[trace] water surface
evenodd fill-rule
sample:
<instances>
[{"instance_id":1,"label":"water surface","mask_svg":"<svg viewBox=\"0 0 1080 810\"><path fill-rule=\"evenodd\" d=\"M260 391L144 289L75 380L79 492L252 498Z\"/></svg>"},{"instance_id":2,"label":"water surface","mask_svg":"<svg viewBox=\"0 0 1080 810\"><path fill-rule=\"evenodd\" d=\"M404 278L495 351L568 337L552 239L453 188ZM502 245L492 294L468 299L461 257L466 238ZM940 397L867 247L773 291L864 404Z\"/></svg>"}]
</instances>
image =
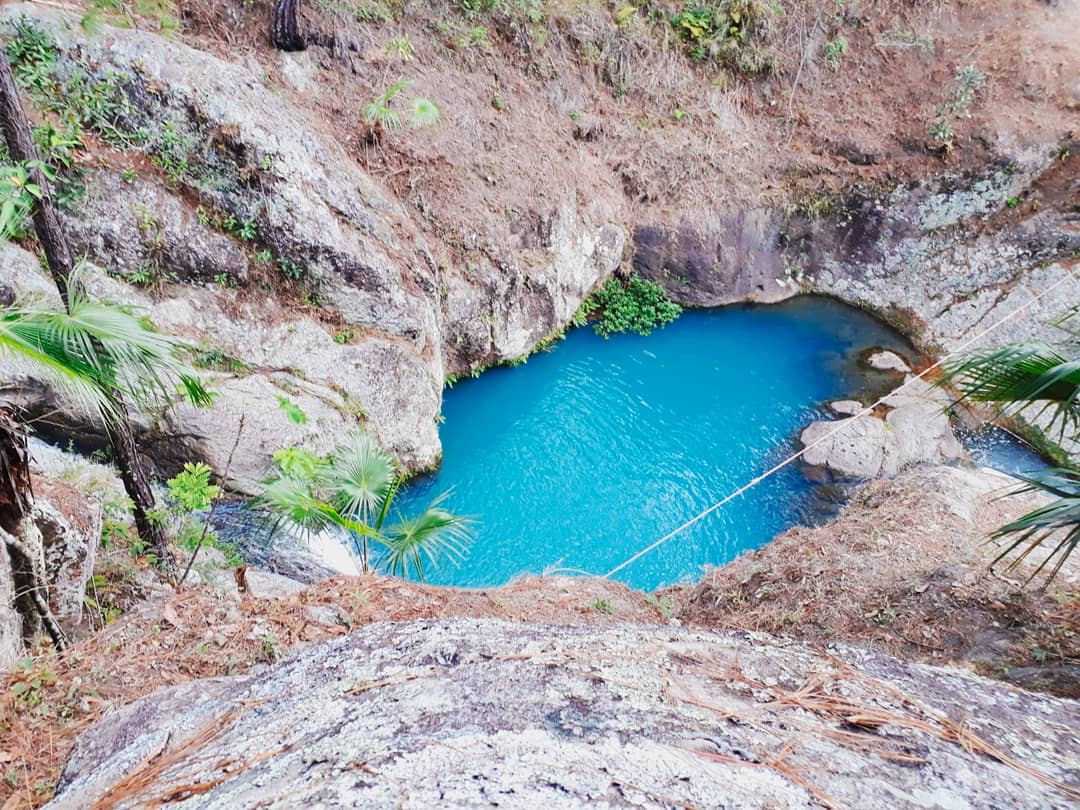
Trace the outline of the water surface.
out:
<instances>
[{"instance_id":1,"label":"water surface","mask_svg":"<svg viewBox=\"0 0 1080 810\"><path fill-rule=\"evenodd\" d=\"M823 415L822 402L876 393L897 378L861 369L856 358L869 347L884 346L911 357L911 348L896 334L865 313L829 299L803 297L779 305L730 307L685 313L677 322L648 336L619 335L605 341L586 327L574 330L550 352L535 355L524 366L488 370L480 378L461 381L445 394L441 432L445 458L438 473L415 481L398 498L405 511L424 506L436 494L450 488L449 508L476 519L476 539L469 557L458 567L444 566L428 573L432 582L465 586L501 585L517 575L561 568L601 575L795 450L799 429ZM721 565L797 523L813 521L817 501L810 483L794 464L629 567L615 578L644 590L699 577L705 564Z\"/></svg>"}]
</instances>

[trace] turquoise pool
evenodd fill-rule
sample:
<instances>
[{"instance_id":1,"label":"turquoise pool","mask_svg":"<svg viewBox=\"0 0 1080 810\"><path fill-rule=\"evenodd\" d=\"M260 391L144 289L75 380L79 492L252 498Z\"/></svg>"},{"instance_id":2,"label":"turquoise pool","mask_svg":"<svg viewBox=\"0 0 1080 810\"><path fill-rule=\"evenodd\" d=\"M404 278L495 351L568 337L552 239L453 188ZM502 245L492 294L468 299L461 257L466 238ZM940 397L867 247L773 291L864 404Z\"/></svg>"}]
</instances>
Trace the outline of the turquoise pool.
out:
<instances>
[{"instance_id":1,"label":"turquoise pool","mask_svg":"<svg viewBox=\"0 0 1080 810\"><path fill-rule=\"evenodd\" d=\"M911 357L911 348L898 335L867 314L830 299L802 297L777 305L738 306L687 312L673 324L646 337L623 335L604 340L587 327L574 330L550 352L536 355L517 368L495 368L446 390L441 431L445 460L437 473L414 481L398 499L405 512L450 488L449 507L475 518L476 540L465 562L428 571L432 582L465 586L500 585L518 575L562 568L601 575L794 450L799 430L822 413L822 403L879 391L891 378L859 367L858 356L866 349L883 345ZM627 568L615 578L644 590L699 577L705 564L720 565L797 523L813 521L819 498L795 464Z\"/></svg>"}]
</instances>

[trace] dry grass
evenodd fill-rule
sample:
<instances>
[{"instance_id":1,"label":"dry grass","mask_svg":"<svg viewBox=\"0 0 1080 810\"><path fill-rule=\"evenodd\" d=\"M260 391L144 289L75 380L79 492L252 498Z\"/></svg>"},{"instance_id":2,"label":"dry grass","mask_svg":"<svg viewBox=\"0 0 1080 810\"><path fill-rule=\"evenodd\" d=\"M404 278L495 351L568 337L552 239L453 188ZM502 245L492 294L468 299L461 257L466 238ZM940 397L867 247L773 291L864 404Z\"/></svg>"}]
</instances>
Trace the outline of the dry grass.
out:
<instances>
[{"instance_id":1,"label":"dry grass","mask_svg":"<svg viewBox=\"0 0 1080 810\"><path fill-rule=\"evenodd\" d=\"M899 657L936 662L964 662L984 674L1058 694L1080 697L1080 684L1073 673L1080 656L1080 592L1075 578L1076 564L1046 592L1036 583L1025 587L1023 570L1008 578L988 569L995 552L983 542L989 531L1029 507L1023 500L996 499L993 491L969 507L956 507L960 499L947 478L924 478L931 473L913 472L892 481L873 482L855 498L839 519L822 528L795 528L766 546L708 574L698 586L673 592L679 617L694 625L759 630L818 643L845 641L875 646Z\"/></svg>"}]
</instances>

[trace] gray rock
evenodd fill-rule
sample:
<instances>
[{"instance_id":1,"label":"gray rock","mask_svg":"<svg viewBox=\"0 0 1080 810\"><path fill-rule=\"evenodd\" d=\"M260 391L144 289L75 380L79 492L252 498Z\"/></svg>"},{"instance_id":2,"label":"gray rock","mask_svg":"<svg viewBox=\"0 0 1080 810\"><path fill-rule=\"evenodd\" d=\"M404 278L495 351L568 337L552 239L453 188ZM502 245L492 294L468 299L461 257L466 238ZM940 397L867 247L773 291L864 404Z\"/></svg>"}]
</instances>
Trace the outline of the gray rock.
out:
<instances>
[{"instance_id":1,"label":"gray rock","mask_svg":"<svg viewBox=\"0 0 1080 810\"><path fill-rule=\"evenodd\" d=\"M129 79L125 89L133 103L131 126L142 126L153 135L169 125L174 133L170 146L153 139L144 147L153 156L180 143L188 167L179 182L196 193L206 207L226 212L238 222L255 222L261 244L295 265L320 288L325 301L353 325L382 329L409 339L420 352L437 332L430 254L424 237L412 226L403 209L351 160L339 144L319 136L303 113L284 98L268 89L245 67L147 32L106 27L90 38L81 31L76 16L30 4L6 5L4 17L28 16L54 39L64 57L76 57L95 69L117 71Z\"/></svg>"},{"instance_id":2,"label":"gray rock","mask_svg":"<svg viewBox=\"0 0 1080 810\"><path fill-rule=\"evenodd\" d=\"M34 255L8 241L2 241L0 245L0 306L10 306L17 301L25 305L33 305L49 307L59 306L59 297L54 283L45 272Z\"/></svg>"},{"instance_id":3,"label":"gray rock","mask_svg":"<svg viewBox=\"0 0 1080 810\"><path fill-rule=\"evenodd\" d=\"M113 171L99 170L88 179L86 196L64 216L65 229L76 252L88 255L98 264L123 275L145 268L162 277L206 282L222 276L234 285L246 284L248 268L247 255L238 242L205 226L183 201L165 188L161 182L140 179L127 183Z\"/></svg>"},{"instance_id":4,"label":"gray rock","mask_svg":"<svg viewBox=\"0 0 1080 810\"><path fill-rule=\"evenodd\" d=\"M893 371L907 374L911 370L908 364L898 355L890 351L875 351L866 358L866 365L873 369L881 371Z\"/></svg>"},{"instance_id":5,"label":"gray rock","mask_svg":"<svg viewBox=\"0 0 1080 810\"><path fill-rule=\"evenodd\" d=\"M71 485L61 481L40 479L35 482L34 520L42 537L46 574L50 587L49 602L57 619L69 627L82 622L87 584L93 573L101 538L103 515L101 501L85 495Z\"/></svg>"},{"instance_id":6,"label":"gray rock","mask_svg":"<svg viewBox=\"0 0 1080 810\"><path fill-rule=\"evenodd\" d=\"M250 569L245 574L248 592L251 596L258 599L278 599L287 598L304 590L307 586L303 583L282 575L270 572Z\"/></svg>"},{"instance_id":7,"label":"gray rock","mask_svg":"<svg viewBox=\"0 0 1080 810\"><path fill-rule=\"evenodd\" d=\"M288 377L281 378L284 386L275 385L275 376L250 375L241 377L221 377L210 385L217 397L212 408L198 409L186 404L179 405L151 432L152 454L160 466L179 467L186 461L203 458L220 475L225 475L229 456L239 433L241 438L228 471L229 486L240 492L252 494L259 491L260 484L269 474L273 451L284 447L301 446L321 454L329 453L349 432L360 428L358 420L344 412L344 403L330 391L330 403L306 392L290 390ZM278 396L287 398L305 412L308 420L303 424L295 424L279 406ZM241 433L241 416L245 424Z\"/></svg>"},{"instance_id":8,"label":"gray rock","mask_svg":"<svg viewBox=\"0 0 1080 810\"><path fill-rule=\"evenodd\" d=\"M841 478L867 479L881 475L892 476L905 467L920 463L935 463L966 458L966 453L954 434L946 411L949 401L942 391L918 379L910 378L901 392L884 398L883 403L889 410L883 420L874 414L833 421L816 421L803 430L799 438L807 450L802 460L811 466L825 468Z\"/></svg>"},{"instance_id":9,"label":"gray rock","mask_svg":"<svg viewBox=\"0 0 1080 810\"><path fill-rule=\"evenodd\" d=\"M148 806L166 800L182 808L319 807L671 807L884 807L1048 808L1068 804L1069 794L956 739L949 723L1075 792L1080 777L1071 750L1076 707L1070 701L1025 693L957 670L906 663L856 648L835 646L827 657L791 643L749 633L690 633L670 628L627 626L569 628L469 619L370 624L343 638L304 649L297 658L246 677L210 679L158 692L123 709L77 738L51 808L83 807L107 795L116 808Z\"/></svg>"},{"instance_id":10,"label":"gray rock","mask_svg":"<svg viewBox=\"0 0 1080 810\"><path fill-rule=\"evenodd\" d=\"M853 416L860 412L864 406L860 402L853 400L839 400L829 403L829 408L836 414L842 416Z\"/></svg>"},{"instance_id":11,"label":"gray rock","mask_svg":"<svg viewBox=\"0 0 1080 810\"><path fill-rule=\"evenodd\" d=\"M823 467L842 477L868 479L879 475L884 465L886 441L885 423L881 419L870 415L862 417L833 421L815 421L801 432L800 440L807 449L802 461L811 466Z\"/></svg>"},{"instance_id":12,"label":"gray rock","mask_svg":"<svg viewBox=\"0 0 1080 810\"><path fill-rule=\"evenodd\" d=\"M578 307L598 281L611 274L621 263L626 239L623 229L604 220L604 211L579 211L574 193L564 193L556 209L519 228L520 253L501 264L478 256L475 263L467 262L464 270L441 279L446 286L446 318L442 329L447 372L461 372L480 362L491 363L516 358L528 353L539 341L566 326ZM524 263L526 256L541 251L544 258L531 267Z\"/></svg>"}]
</instances>

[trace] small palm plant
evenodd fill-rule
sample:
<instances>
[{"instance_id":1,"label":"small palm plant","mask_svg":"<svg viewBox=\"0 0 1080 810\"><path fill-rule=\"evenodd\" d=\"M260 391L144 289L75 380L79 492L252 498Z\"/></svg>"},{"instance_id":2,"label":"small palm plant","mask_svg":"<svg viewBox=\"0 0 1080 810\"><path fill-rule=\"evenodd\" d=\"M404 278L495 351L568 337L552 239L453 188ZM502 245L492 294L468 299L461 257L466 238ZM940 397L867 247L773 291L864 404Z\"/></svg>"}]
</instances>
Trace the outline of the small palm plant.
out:
<instances>
[{"instance_id":1,"label":"small palm plant","mask_svg":"<svg viewBox=\"0 0 1080 810\"><path fill-rule=\"evenodd\" d=\"M295 447L275 452L275 473L267 482L256 504L278 517L278 525L284 523L309 534L335 528L346 533L353 540L365 572L383 568L393 575L407 576L411 572L421 579L425 578L425 563L434 566L444 557L456 562L463 558L471 541L471 520L455 515L441 507L445 494L439 496L419 515L387 525L391 510L403 480L392 458L367 434L355 433L348 444L339 447L327 457L320 457ZM372 560L373 546L382 549L376 560Z\"/></svg>"},{"instance_id":2,"label":"small palm plant","mask_svg":"<svg viewBox=\"0 0 1080 810\"><path fill-rule=\"evenodd\" d=\"M394 99L413 82L402 79L393 83L381 94L370 101L363 109L363 120L372 130L375 140L379 139L384 131L391 132L401 128L401 117L393 107ZM424 97L414 96L409 101L409 109L410 119L415 126L420 127L434 126L442 119L441 109L432 101Z\"/></svg>"},{"instance_id":3,"label":"small palm plant","mask_svg":"<svg viewBox=\"0 0 1080 810\"><path fill-rule=\"evenodd\" d=\"M1047 429L1061 440L1075 442L1080 440L1080 333L1066 328L1067 339L1056 345L1037 342L1018 343L992 349L969 352L947 366L945 381L958 387L966 400L997 404L1004 414L1051 414ZM1036 550L1046 545L1047 554L1031 578L1050 566L1046 582L1054 578L1080 541L1080 468L1069 462L1062 467L1020 477L1025 485L1013 493L1041 492L1053 498L1051 502L998 529L991 537L1012 540L996 559L995 563L1021 547L1026 547L1010 566L1014 567Z\"/></svg>"}]
</instances>

